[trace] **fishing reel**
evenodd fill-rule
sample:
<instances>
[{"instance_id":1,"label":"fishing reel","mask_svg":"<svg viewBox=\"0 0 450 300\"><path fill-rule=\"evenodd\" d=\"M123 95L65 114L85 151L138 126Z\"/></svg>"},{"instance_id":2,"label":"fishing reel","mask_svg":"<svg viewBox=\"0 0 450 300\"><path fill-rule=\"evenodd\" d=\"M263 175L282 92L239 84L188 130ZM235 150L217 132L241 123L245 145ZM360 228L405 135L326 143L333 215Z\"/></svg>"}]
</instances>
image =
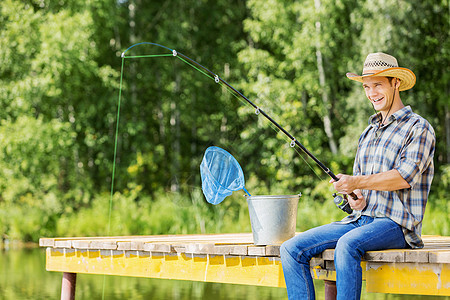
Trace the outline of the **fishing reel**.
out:
<instances>
[{"instance_id":1,"label":"fishing reel","mask_svg":"<svg viewBox=\"0 0 450 300\"><path fill-rule=\"evenodd\" d=\"M335 193L332 195L334 198L334 202L337 207L345 212L349 214L351 214L353 211L350 206L348 202L347 195L343 195L345 196L343 197Z\"/></svg>"}]
</instances>

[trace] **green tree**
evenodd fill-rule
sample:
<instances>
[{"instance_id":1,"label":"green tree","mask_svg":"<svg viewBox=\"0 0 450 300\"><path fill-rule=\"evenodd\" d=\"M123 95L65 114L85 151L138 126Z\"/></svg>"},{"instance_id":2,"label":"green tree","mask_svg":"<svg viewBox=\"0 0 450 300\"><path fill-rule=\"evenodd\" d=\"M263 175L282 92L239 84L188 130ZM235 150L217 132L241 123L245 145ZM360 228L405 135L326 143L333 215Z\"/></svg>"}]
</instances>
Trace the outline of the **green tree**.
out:
<instances>
[{"instance_id":1,"label":"green tree","mask_svg":"<svg viewBox=\"0 0 450 300\"><path fill-rule=\"evenodd\" d=\"M385 1L383 5L374 6L370 1L365 2L361 10L357 11L354 17L357 20L365 20L361 23L361 37L356 44L360 51L359 55L355 57L352 67L353 71L359 69L368 53L380 51L392 54L397 58L400 66L404 66L412 69L416 75L417 81L415 87L401 94L402 100L405 105L411 105L413 111L425 117L434 127L436 135L435 170L435 177L431 191L431 199L441 198L442 183L447 174L450 152L448 147L450 138L449 93L448 78L450 61L448 31L449 33L449 12L448 1L433 1ZM348 106L351 106L356 99L358 103L356 107L356 114L370 114L364 96L359 86L354 85L354 97L348 99ZM348 142L359 129L358 124L350 124L348 133L342 140Z\"/></svg>"},{"instance_id":2,"label":"green tree","mask_svg":"<svg viewBox=\"0 0 450 300\"><path fill-rule=\"evenodd\" d=\"M240 60L248 70L248 84L244 85L245 90L255 96L279 121L282 126L299 138L299 141L324 161L330 158L329 151L335 151L335 136L341 136L346 123L345 112L340 110L340 105L348 95L350 88L342 82L341 78L347 65L347 61L357 53L351 46L353 41L358 35L358 28L351 20L352 12L359 7L357 1L301 1L293 2L278 0L271 0L263 3L259 1L248 1L251 16L243 22L250 37L249 47L241 51L239 55ZM305 164L294 151L286 152L278 143L266 142L274 137L267 132L263 135L262 155L278 157L273 159L272 169L269 173L273 174L275 170L288 169L288 172L275 172L277 181L283 181L292 188L298 188L300 183L310 187L313 181L301 176L308 176L312 173L307 167L301 168Z\"/></svg>"},{"instance_id":3,"label":"green tree","mask_svg":"<svg viewBox=\"0 0 450 300\"><path fill-rule=\"evenodd\" d=\"M416 87L402 95L403 101L432 122L437 134L436 170L437 176L431 198L445 198L448 179L450 118L448 110L449 20L448 2L389 0L377 6L372 1L338 0L261 1L253 0L181 1L103 0L23 1L5 0L0 3L0 154L0 231L13 237L36 240L39 235L59 231L80 219L94 218L107 200L111 181L122 53L130 46L139 42L153 42L173 48L197 61L240 90L335 172L350 173L358 136L373 112L359 85L345 78L346 71L359 71L368 52L383 51L396 55L401 65L412 67L418 78ZM205 149L212 144L226 148L240 161L246 175L248 189L257 193L287 193L300 191L312 199L326 199L331 191L326 176L304 153L299 155L289 147L290 141L241 99L173 56L161 58L124 59L124 67L115 189L119 211L129 207L147 211L164 192L176 191L195 199L195 218L200 225L182 228L190 213L186 211L180 224L166 224L172 230L205 229L205 219L212 215L221 221L226 211L232 214L229 220L243 220L243 204L235 197L224 210L201 203L199 167ZM127 55L171 53L161 48L143 44L128 51ZM153 212L139 221L145 223L154 219ZM136 233L137 226L130 226L130 232ZM160 200L155 207L162 207L165 200Z\"/></svg>"}]
</instances>

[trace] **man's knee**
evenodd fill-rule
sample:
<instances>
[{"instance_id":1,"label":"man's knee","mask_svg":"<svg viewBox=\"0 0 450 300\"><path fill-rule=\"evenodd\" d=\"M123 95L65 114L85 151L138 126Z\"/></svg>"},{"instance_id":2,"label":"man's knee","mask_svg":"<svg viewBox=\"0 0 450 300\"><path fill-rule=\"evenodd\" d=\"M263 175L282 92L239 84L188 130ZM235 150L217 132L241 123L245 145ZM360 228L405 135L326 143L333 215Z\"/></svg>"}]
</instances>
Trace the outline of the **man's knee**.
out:
<instances>
[{"instance_id":1,"label":"man's knee","mask_svg":"<svg viewBox=\"0 0 450 300\"><path fill-rule=\"evenodd\" d=\"M287 259L289 256L292 257L294 256L291 253L291 249L289 241L290 240L283 242L280 247L280 256L282 261Z\"/></svg>"},{"instance_id":2,"label":"man's knee","mask_svg":"<svg viewBox=\"0 0 450 300\"><path fill-rule=\"evenodd\" d=\"M290 260L294 260L299 263L308 264L311 258L310 250L312 250L310 248L302 246L302 243L297 240L291 239L289 240L284 242L280 247L280 256L282 261Z\"/></svg>"},{"instance_id":3,"label":"man's knee","mask_svg":"<svg viewBox=\"0 0 450 300\"><path fill-rule=\"evenodd\" d=\"M357 240L352 239L347 236L342 236L338 241L336 245L335 252L335 260L340 257L347 256L351 256L355 258L362 257L363 253L362 252L359 248L359 244Z\"/></svg>"}]
</instances>

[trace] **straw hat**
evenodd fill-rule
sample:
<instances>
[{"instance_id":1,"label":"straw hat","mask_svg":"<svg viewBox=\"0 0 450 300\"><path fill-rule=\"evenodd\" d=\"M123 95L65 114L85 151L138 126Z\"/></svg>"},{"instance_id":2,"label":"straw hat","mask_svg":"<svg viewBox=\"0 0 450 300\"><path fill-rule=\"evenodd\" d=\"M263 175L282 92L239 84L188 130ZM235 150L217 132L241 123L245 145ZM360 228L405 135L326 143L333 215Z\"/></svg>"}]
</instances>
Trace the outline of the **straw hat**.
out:
<instances>
[{"instance_id":1,"label":"straw hat","mask_svg":"<svg viewBox=\"0 0 450 300\"><path fill-rule=\"evenodd\" d=\"M413 87L416 81L416 77L414 73L410 70L406 68L399 67L396 58L390 55L383 53L380 52L376 53L372 53L368 55L364 63L362 75L358 75L353 73L347 73L346 75L349 79L357 81L362 82L364 77L378 76L393 77L400 79L399 91L407 90Z\"/></svg>"}]
</instances>

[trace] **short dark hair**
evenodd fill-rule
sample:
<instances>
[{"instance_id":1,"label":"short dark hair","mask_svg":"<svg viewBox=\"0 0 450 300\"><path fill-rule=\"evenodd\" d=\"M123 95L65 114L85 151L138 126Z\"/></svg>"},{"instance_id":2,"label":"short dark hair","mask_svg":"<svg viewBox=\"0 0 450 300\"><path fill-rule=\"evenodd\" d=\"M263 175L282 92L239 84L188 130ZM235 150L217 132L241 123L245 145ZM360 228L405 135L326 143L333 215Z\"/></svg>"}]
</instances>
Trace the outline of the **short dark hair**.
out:
<instances>
[{"instance_id":1,"label":"short dark hair","mask_svg":"<svg viewBox=\"0 0 450 300\"><path fill-rule=\"evenodd\" d=\"M397 77L392 77L388 76L385 78L387 78L391 86L392 86L392 80L396 78Z\"/></svg>"}]
</instances>

